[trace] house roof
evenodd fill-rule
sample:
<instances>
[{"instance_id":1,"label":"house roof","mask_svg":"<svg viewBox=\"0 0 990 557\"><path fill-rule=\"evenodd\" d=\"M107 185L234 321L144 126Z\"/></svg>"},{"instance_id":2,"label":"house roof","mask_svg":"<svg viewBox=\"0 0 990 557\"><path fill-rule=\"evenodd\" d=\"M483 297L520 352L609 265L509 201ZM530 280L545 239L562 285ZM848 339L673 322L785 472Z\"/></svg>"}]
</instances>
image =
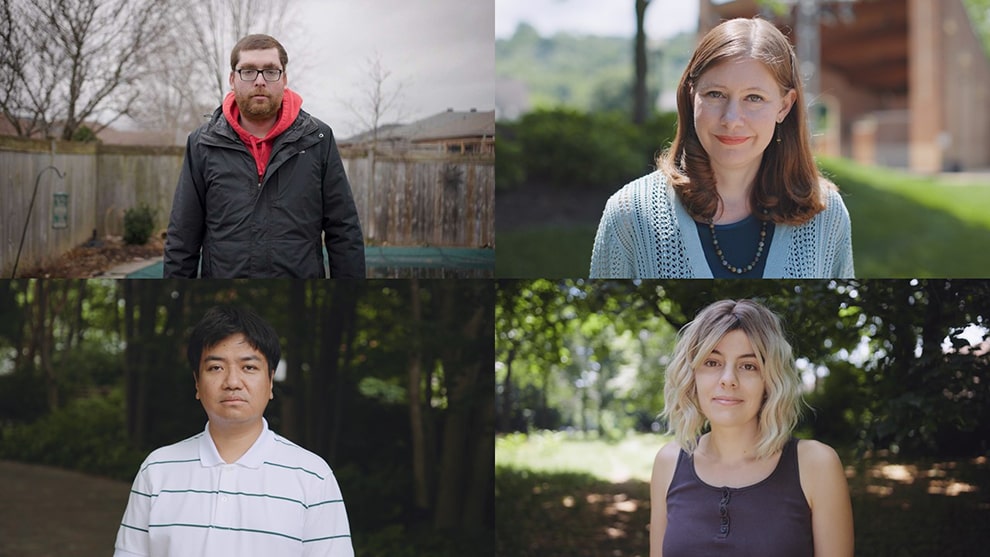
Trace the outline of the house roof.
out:
<instances>
[{"instance_id":1,"label":"house roof","mask_svg":"<svg viewBox=\"0 0 990 557\"><path fill-rule=\"evenodd\" d=\"M110 127L106 127L96 134L99 140L108 145L137 145L160 146L169 146L177 144L171 133L164 131L136 130L123 130ZM0 136L17 136L15 126L5 118L0 118ZM49 132L57 138L61 130L60 126L56 123ZM43 133L37 131L30 136L35 139L44 139ZM21 118L22 126L27 127L30 123L27 118ZM99 124L87 121L83 124L92 128Z\"/></svg>"},{"instance_id":2,"label":"house roof","mask_svg":"<svg viewBox=\"0 0 990 557\"><path fill-rule=\"evenodd\" d=\"M456 138L475 137L493 137L495 132L495 120L494 111L456 111L448 110L406 125L392 124L379 127L379 140L404 140L412 142L418 142ZM344 144L351 144L360 143L371 139L372 133L370 130L340 141Z\"/></svg>"}]
</instances>

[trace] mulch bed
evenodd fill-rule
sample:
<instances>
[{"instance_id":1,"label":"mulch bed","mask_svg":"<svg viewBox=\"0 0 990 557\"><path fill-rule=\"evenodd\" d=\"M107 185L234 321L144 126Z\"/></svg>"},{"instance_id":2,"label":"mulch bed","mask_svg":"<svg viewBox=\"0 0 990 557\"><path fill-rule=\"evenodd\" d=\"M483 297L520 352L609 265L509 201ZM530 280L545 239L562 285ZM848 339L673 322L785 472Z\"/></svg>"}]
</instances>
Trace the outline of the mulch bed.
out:
<instances>
[{"instance_id":1,"label":"mulch bed","mask_svg":"<svg viewBox=\"0 0 990 557\"><path fill-rule=\"evenodd\" d=\"M153 238L143 245L128 245L119 237L107 237L102 240L88 242L69 251L50 263L32 268L18 271L18 278L90 278L98 276L115 266L132 261L153 258L162 258L164 248L164 239Z\"/></svg>"}]
</instances>

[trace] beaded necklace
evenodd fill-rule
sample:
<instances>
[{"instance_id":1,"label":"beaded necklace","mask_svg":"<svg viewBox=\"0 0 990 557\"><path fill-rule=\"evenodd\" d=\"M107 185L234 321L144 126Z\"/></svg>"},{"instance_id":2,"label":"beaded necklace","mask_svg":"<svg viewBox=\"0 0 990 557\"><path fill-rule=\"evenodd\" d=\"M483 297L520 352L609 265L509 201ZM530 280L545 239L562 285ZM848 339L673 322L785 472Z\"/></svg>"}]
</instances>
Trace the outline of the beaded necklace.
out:
<instances>
[{"instance_id":1,"label":"beaded necklace","mask_svg":"<svg viewBox=\"0 0 990 557\"><path fill-rule=\"evenodd\" d=\"M744 267L737 267L731 264L725 259L724 254L719 244L716 233L713 218L708 218L708 225L712 236L715 252L721 263L726 269L735 274L742 274L751 271L758 263L764 250L767 231L767 220L763 218L761 226L760 237L756 254L752 262L748 265ZM767 212L765 209L761 212L766 216Z\"/></svg>"}]
</instances>

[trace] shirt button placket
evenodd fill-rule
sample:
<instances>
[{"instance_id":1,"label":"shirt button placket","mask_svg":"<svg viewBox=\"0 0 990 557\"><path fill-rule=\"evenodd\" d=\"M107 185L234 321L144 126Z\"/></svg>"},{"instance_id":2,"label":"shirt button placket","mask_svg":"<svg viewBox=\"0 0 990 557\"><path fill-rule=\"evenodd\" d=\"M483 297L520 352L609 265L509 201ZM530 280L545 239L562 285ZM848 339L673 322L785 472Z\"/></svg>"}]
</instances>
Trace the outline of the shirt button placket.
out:
<instances>
[{"instance_id":1,"label":"shirt button placket","mask_svg":"<svg viewBox=\"0 0 990 557\"><path fill-rule=\"evenodd\" d=\"M728 536L730 523L728 507L731 497L731 493L728 487L724 487L722 491L722 495L719 502L719 510L720 524L718 538L724 538Z\"/></svg>"},{"instance_id":2,"label":"shirt button placket","mask_svg":"<svg viewBox=\"0 0 990 557\"><path fill-rule=\"evenodd\" d=\"M218 500L215 524L222 525L230 525L229 517L233 516L233 496L228 494L236 492L236 481L237 467L234 465L222 465L219 478L218 487Z\"/></svg>"}]
</instances>

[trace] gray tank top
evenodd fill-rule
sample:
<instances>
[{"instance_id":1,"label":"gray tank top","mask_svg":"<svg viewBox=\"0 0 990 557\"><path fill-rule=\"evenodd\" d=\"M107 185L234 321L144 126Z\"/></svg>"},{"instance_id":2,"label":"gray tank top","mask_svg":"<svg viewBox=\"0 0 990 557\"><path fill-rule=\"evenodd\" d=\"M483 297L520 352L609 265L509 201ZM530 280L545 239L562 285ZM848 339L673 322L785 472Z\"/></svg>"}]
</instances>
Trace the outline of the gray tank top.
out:
<instances>
[{"instance_id":1,"label":"gray tank top","mask_svg":"<svg viewBox=\"0 0 990 557\"><path fill-rule=\"evenodd\" d=\"M800 484L797 451L797 440L792 438L785 445L776 468L767 478L755 484L740 488L716 487L706 484L697 476L692 457L681 451L667 495L667 524L663 544L663 557L703 557L707 556L760 557L804 557L814 555L811 512Z\"/></svg>"}]
</instances>

